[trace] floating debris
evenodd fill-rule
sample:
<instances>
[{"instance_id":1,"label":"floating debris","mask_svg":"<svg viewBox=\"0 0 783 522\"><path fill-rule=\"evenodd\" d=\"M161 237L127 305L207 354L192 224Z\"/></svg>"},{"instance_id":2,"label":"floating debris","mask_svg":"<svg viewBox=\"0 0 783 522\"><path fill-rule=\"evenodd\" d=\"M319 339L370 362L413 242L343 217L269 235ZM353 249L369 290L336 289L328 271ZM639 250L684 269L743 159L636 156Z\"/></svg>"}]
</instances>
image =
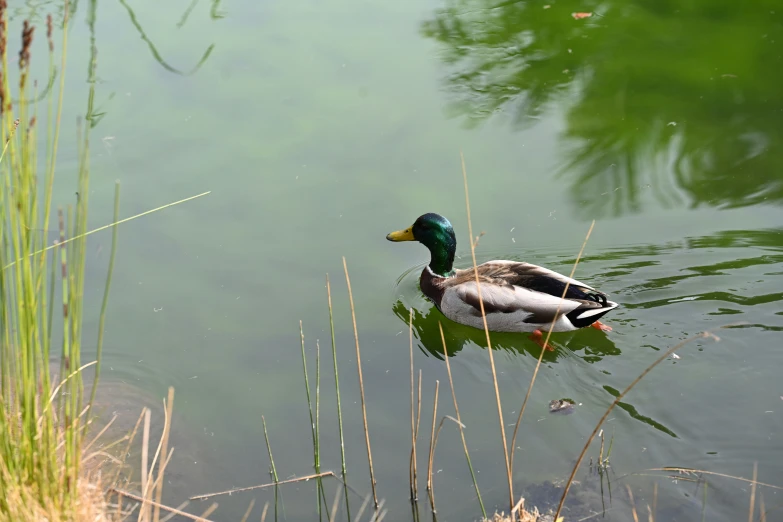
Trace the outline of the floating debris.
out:
<instances>
[{"instance_id":1,"label":"floating debris","mask_svg":"<svg viewBox=\"0 0 783 522\"><path fill-rule=\"evenodd\" d=\"M591 17L594 14L591 12L574 12L573 14L572 12L572 17L577 20L578 20Z\"/></svg>"},{"instance_id":2,"label":"floating debris","mask_svg":"<svg viewBox=\"0 0 783 522\"><path fill-rule=\"evenodd\" d=\"M555 413L567 415L573 413L575 408L575 401L574 400L566 398L561 399L555 399L549 402L549 409L550 413Z\"/></svg>"},{"instance_id":3,"label":"floating debris","mask_svg":"<svg viewBox=\"0 0 783 522\"><path fill-rule=\"evenodd\" d=\"M551 512L544 514L540 513L538 509L534 507L532 511L525 509L524 504L524 498L522 498L512 510L511 515L507 515L503 512L495 512L492 518L484 518L481 522L555 522L553 513ZM563 522L565 517L558 517L557 522Z\"/></svg>"}]
</instances>

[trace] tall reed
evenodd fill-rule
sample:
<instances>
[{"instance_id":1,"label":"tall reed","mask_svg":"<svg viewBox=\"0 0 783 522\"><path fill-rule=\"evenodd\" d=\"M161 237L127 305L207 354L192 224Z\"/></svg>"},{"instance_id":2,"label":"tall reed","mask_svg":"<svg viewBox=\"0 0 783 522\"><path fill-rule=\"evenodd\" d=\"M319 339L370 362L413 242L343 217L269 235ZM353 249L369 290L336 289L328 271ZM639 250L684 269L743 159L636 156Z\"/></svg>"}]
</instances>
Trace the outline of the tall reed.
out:
<instances>
[{"instance_id":1,"label":"tall reed","mask_svg":"<svg viewBox=\"0 0 783 522\"><path fill-rule=\"evenodd\" d=\"M265 442L270 463L270 475L275 484L274 495L275 502L274 503L274 512L275 520L277 520L278 514L278 498L280 494L278 484L279 480L272 452L264 416L261 416L265 441ZM283 503L282 507L283 515L285 519L285 509Z\"/></svg>"},{"instance_id":2,"label":"tall reed","mask_svg":"<svg viewBox=\"0 0 783 522\"><path fill-rule=\"evenodd\" d=\"M350 509L348 493L348 489L345 485L347 480L346 476L347 474L345 455L345 446L344 442L342 413L340 396L339 377L336 349L335 335L331 294L331 287L328 273L326 279L327 297L332 348L333 363L337 409L338 425L340 445L341 465L341 475L344 486L343 489L345 497L346 511L347 517L350 521Z\"/></svg>"},{"instance_id":3,"label":"tall reed","mask_svg":"<svg viewBox=\"0 0 783 522\"><path fill-rule=\"evenodd\" d=\"M315 414L312 403L307 369L307 365L302 320L299 321L304 381L306 390L306 394L312 437L314 468L315 474L320 474L319 414L320 406L320 348L317 342L316 369L316 397ZM319 476L316 483L316 496L319 521L322 517L321 502L322 497L327 510L326 500L322 481Z\"/></svg>"},{"instance_id":4,"label":"tall reed","mask_svg":"<svg viewBox=\"0 0 783 522\"><path fill-rule=\"evenodd\" d=\"M439 382L437 379L436 382L433 404L433 412L431 433L427 472L427 490L433 515L436 511L434 497L434 492L432 482L432 470L435 441L436 431L437 411L439 391Z\"/></svg>"},{"instance_id":5,"label":"tall reed","mask_svg":"<svg viewBox=\"0 0 783 522\"><path fill-rule=\"evenodd\" d=\"M18 88L12 97L11 84L12 70L8 54L8 12L6 0L0 0L0 135L3 145L0 162L0 354L0 518L22 520L30 513L39 518L47 513L70 519L79 509L79 490L83 441L86 424L82 370L93 363L81 366L83 297L90 171L89 164L90 125L86 125L77 138L77 173L75 202L59 213L60 242L56 248L47 245L47 230L51 227L54 174L60 135L67 45L69 6L66 0L63 11L60 78L59 91L46 90L47 107L45 151L40 152L38 131L39 123L35 83L30 76L31 52L35 29L28 21L24 21L18 60ZM49 45L49 72L53 82L55 71L54 20L49 16L46 34ZM62 332L54 333L54 304L56 289L62 285ZM51 376L50 365L60 343L60 384ZM56 260L47 258L47 250L59 250L60 282L56 281ZM85 120L92 118L94 87L91 83ZM89 71L90 78L95 78L95 51L93 47Z\"/></svg>"},{"instance_id":6,"label":"tall reed","mask_svg":"<svg viewBox=\"0 0 783 522\"><path fill-rule=\"evenodd\" d=\"M466 168L464 158L464 154L460 151L461 162L463 177L470 244L473 267L476 282L481 313L486 339L497 409L506 474L509 497L509 510L513 509L514 502L512 470L510 464L509 452L507 441L497 374L484 305L481 289L481 285L478 273L475 249L477 239L474 240L470 207L468 184Z\"/></svg>"},{"instance_id":7,"label":"tall reed","mask_svg":"<svg viewBox=\"0 0 783 522\"><path fill-rule=\"evenodd\" d=\"M418 500L417 460L417 453L416 449L417 437L414 396L414 370L413 347L413 330L412 326L413 318L413 308L409 308L409 343L410 365L410 377L411 417L411 435L410 480L410 488L411 502L415 504Z\"/></svg>"},{"instance_id":8,"label":"tall reed","mask_svg":"<svg viewBox=\"0 0 783 522\"><path fill-rule=\"evenodd\" d=\"M457 424L459 428L463 448L466 459L483 518L487 517L486 512L470 457L464 432L464 426L462 422L457 400L450 364L447 346L442 325L440 321L438 323L444 354L449 381L456 417Z\"/></svg>"},{"instance_id":9,"label":"tall reed","mask_svg":"<svg viewBox=\"0 0 783 522\"><path fill-rule=\"evenodd\" d=\"M371 487L373 496L374 505L376 512L380 511L380 506L378 501L371 449L366 409L360 347L358 333L353 296L347 264L345 257L343 257L343 264L350 305L355 341L357 361L357 367L360 392L361 404L368 461Z\"/></svg>"}]
</instances>

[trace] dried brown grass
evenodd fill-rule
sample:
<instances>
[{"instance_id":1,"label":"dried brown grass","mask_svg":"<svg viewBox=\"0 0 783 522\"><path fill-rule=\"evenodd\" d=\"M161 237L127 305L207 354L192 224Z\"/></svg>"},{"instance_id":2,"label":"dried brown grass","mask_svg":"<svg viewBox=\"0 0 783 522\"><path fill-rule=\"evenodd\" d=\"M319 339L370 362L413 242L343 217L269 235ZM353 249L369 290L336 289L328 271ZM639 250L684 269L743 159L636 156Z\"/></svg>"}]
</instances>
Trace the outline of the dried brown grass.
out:
<instances>
[{"instance_id":1,"label":"dried brown grass","mask_svg":"<svg viewBox=\"0 0 783 522\"><path fill-rule=\"evenodd\" d=\"M89 521L94 522L114 521L106 498L104 489L98 481L91 481L88 476L79 481L76 491L74 508L75 512L71 515L65 515L60 507L52 504L46 505L40 503L31 486L21 487L12 482L5 491L8 508L8 513L0 516L0 521L19 522L38 522L44 520L51 522Z\"/></svg>"},{"instance_id":2,"label":"dried brown grass","mask_svg":"<svg viewBox=\"0 0 783 522\"><path fill-rule=\"evenodd\" d=\"M72 509L66 510L51 496L41 497L34 484L24 484L18 480L10 480L8 469L0 465L0 481L7 508L6 512L0 512L0 522L118 522L137 519L141 522L158 522L165 519L161 512L175 514L186 519L210 522L206 517L218 507L214 503L204 512L198 515L182 511L187 503L175 509L161 503L163 475L170 460L173 449L169 447L174 392L170 387L168 397L163 406L164 420L163 431L157 446L152 445L149 435L150 425L149 409L144 408L132 432L114 441L103 441L107 434L117 430L109 430L116 417L103 426L83 450L80 468L82 472L77 481ZM121 447L121 454L126 456L139 430L144 433L141 468L144 479L139 485L139 492L119 490L119 483L128 481L121 478L122 472L139 466L134 463L128 463L111 455L113 447ZM135 485L129 484L127 488L132 489Z\"/></svg>"},{"instance_id":3,"label":"dried brown grass","mask_svg":"<svg viewBox=\"0 0 783 522\"><path fill-rule=\"evenodd\" d=\"M535 506L531 511L524 508L524 498L522 498L511 511L508 515L503 512L495 512L491 518L483 518L481 522L554 522L554 516L551 514L541 514ZM559 517L556 522L564 522L563 517Z\"/></svg>"}]
</instances>

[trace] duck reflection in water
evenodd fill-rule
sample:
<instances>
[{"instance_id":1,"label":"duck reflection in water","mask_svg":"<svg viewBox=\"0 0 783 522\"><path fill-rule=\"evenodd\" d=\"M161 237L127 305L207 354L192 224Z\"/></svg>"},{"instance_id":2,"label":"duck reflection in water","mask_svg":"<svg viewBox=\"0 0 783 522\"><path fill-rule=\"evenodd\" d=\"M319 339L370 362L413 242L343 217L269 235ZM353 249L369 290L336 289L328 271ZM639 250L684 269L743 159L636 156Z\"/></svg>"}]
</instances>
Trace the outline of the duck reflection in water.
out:
<instances>
[{"instance_id":1,"label":"duck reflection in water","mask_svg":"<svg viewBox=\"0 0 783 522\"><path fill-rule=\"evenodd\" d=\"M486 336L484 331L456 323L441 315L433 305L428 308L413 307L413 315L412 326L415 338L418 339L420 348L425 355L431 355L441 360L443 359L443 343L441 339L438 323L442 323L449 357L455 356L467 345L472 343L480 347L486 348ZM591 363L601 361L603 357L620 355L621 351L612 340L599 332L594 331L575 334L561 334L558 339L558 346L567 346L570 351L577 352L583 351L582 359ZM491 340L493 349L523 354L528 354L535 358L539 357L541 348L524 337L514 333L501 333L491 332ZM410 319L410 310L402 300L397 300L393 306L393 312L404 324L407 329ZM562 350L548 351L544 354L544 361L553 362L568 355Z\"/></svg>"}]
</instances>

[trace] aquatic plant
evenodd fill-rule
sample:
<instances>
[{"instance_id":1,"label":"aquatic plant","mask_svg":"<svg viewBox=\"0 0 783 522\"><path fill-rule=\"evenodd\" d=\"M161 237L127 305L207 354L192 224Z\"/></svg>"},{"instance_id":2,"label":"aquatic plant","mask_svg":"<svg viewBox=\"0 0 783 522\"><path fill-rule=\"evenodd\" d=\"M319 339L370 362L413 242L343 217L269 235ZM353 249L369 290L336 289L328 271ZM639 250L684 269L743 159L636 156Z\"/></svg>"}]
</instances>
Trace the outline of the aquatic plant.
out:
<instances>
[{"instance_id":1,"label":"aquatic plant","mask_svg":"<svg viewBox=\"0 0 783 522\"><path fill-rule=\"evenodd\" d=\"M89 190L89 124L79 131L76 202L58 210L59 238L54 245L47 245L47 230L51 221L55 167L60 135L67 45L68 1L63 12L59 90L46 90L45 138L41 144L37 83L29 77L35 27L24 21L17 70L9 65L7 1L0 0L0 58L3 74L0 80L0 134L4 148L0 157L0 268L0 393L2 397L0 419L0 518L22 520L46 518L67 520L95 510L101 496L86 495L81 473L85 431L94 387L85 406L82 371L100 360L82 364L83 295ZM55 66L54 23L49 15L46 30L49 52L49 75L53 80L58 73ZM90 65L90 95L85 119L89 122L96 116L93 106L95 59ZM62 318L54 319L54 301L59 286ZM110 278L106 286L99 324L104 323ZM59 343L60 367L54 376L50 365L57 352ZM110 276L117 234L113 234ZM18 77L16 93L11 90L13 76ZM103 340L102 334L98 340L98 358Z\"/></svg>"},{"instance_id":2,"label":"aquatic plant","mask_svg":"<svg viewBox=\"0 0 783 522\"><path fill-rule=\"evenodd\" d=\"M24 20L16 68L9 61L8 1L0 1L0 243L0 521L56 521L109 519L108 493L116 483L124 459L114 459L117 475L106 486L91 472L104 471L90 461L97 456L109 457L105 450L127 440L128 449L136 431L96 451L91 449L112 424L113 419L91 440L87 440L100 371L106 314L117 243L117 225L204 195L208 192L119 220L119 182L115 187L114 216L112 223L92 230L87 229L90 175L90 132L102 117L95 104L97 53L94 35L96 1L89 3L90 52L87 82L89 86L84 123L77 126L76 196L72 204L57 209L58 239L50 246L47 239L53 218L55 170L60 139L69 24L72 4L64 0L61 23L47 16L46 35L49 50L48 81L42 93L30 73L35 27ZM95 360L82 362L86 245L87 235L112 228L111 254L99 316ZM163 433L151 466L148 465L150 410L143 411L144 427L141 509L145 520L159 520L162 506L162 477L169 459L168 440L174 389L170 389ZM55 29L62 32L60 66L55 67ZM95 367L91 389L85 394L83 370ZM117 519L125 517L119 501ZM45 103L45 115L38 114ZM62 305L54 306L58 295Z\"/></svg>"}]
</instances>

